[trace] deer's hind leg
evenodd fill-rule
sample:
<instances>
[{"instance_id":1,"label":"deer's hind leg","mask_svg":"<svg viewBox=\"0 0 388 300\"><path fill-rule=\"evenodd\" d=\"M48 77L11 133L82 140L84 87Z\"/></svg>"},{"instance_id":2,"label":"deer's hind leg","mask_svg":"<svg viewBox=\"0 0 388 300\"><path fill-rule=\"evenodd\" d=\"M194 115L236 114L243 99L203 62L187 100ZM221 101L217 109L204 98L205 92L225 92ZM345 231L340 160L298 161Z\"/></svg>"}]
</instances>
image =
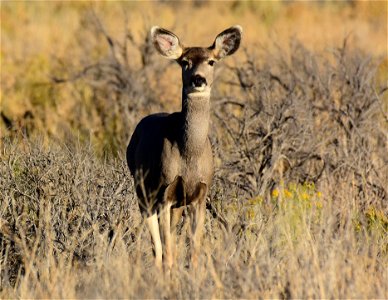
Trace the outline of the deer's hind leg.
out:
<instances>
[{"instance_id":1,"label":"deer's hind leg","mask_svg":"<svg viewBox=\"0 0 388 300\"><path fill-rule=\"evenodd\" d=\"M164 193L163 207L161 211L161 222L163 230L164 244L164 256L167 269L171 270L173 263L174 257L175 243L176 245L175 235L177 220L179 214L179 210L173 208L173 212L171 215L171 207L175 204L183 201L184 193L184 183L182 177L177 176L173 182L169 185L167 187ZM180 210L180 215L182 212Z\"/></svg>"},{"instance_id":2,"label":"deer's hind leg","mask_svg":"<svg viewBox=\"0 0 388 300\"><path fill-rule=\"evenodd\" d=\"M171 211L171 231L170 229L171 234L172 248L171 246L173 263L177 262L176 261L177 255L177 226L182 217L182 215L184 208L183 206L177 208L173 208Z\"/></svg>"}]
</instances>

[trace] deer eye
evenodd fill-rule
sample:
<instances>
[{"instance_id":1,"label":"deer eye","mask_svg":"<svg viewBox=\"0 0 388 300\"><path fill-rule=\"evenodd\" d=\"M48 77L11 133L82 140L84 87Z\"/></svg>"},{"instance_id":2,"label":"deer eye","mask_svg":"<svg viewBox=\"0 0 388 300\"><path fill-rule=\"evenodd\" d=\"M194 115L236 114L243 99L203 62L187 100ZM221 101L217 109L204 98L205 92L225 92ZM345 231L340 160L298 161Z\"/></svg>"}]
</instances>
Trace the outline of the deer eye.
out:
<instances>
[{"instance_id":1,"label":"deer eye","mask_svg":"<svg viewBox=\"0 0 388 300\"><path fill-rule=\"evenodd\" d=\"M208 63L210 66L214 66L215 62L214 60L209 60Z\"/></svg>"},{"instance_id":2,"label":"deer eye","mask_svg":"<svg viewBox=\"0 0 388 300\"><path fill-rule=\"evenodd\" d=\"M187 69L189 66L189 61L187 60L182 60L181 62L181 66L185 69Z\"/></svg>"}]
</instances>

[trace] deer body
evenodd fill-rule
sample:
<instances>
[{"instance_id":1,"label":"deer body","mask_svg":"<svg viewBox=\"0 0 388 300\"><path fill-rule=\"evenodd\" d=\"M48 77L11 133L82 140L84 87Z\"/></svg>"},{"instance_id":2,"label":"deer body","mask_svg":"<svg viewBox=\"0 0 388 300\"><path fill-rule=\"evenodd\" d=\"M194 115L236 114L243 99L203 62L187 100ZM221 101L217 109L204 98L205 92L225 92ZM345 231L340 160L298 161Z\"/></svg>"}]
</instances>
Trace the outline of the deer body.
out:
<instances>
[{"instance_id":1,"label":"deer body","mask_svg":"<svg viewBox=\"0 0 388 300\"><path fill-rule=\"evenodd\" d=\"M222 58L235 52L239 45L241 37L241 27L236 26L228 29L218 35L213 45L208 48L193 47L185 48L174 34L164 29L157 27L151 28L151 36L156 48L162 55L175 60L182 66L182 111L170 114L164 113L150 115L142 119L135 129L127 149L127 162L134 180L141 213L146 216L146 222L151 234L155 249L156 265L161 266L163 249L160 236L159 220L164 238L164 258L169 269L173 262L172 240L174 236L175 227L181 216L183 207L190 204L192 208L192 261L195 266L204 223L206 195L210 187L213 175L213 158L211 146L208 135L210 116L210 92L214 74L213 64Z\"/></svg>"},{"instance_id":2,"label":"deer body","mask_svg":"<svg viewBox=\"0 0 388 300\"><path fill-rule=\"evenodd\" d=\"M128 148L128 161L132 175L138 170L144 170L143 178L145 189L150 194L154 192L162 194L167 187L179 176L183 178L186 202L189 202L197 184L202 182L209 186L211 182L213 173L213 159L211 147L208 137L209 103L207 98L190 99L190 107L187 112L179 112L171 114L155 114L145 117L138 125L134 133ZM154 211L163 203L163 198L157 197L154 199L141 199L145 203L140 203L142 211L149 210ZM185 199L175 199L175 206L182 206ZM153 202L151 206L146 201Z\"/></svg>"}]
</instances>

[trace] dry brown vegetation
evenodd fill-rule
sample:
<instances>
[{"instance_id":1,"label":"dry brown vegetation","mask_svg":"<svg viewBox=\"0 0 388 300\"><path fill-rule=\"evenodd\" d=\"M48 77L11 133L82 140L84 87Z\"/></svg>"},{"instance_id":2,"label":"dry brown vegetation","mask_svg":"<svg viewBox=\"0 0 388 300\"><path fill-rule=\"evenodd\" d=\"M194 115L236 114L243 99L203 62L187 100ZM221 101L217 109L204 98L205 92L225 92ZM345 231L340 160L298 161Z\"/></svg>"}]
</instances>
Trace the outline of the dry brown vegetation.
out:
<instances>
[{"instance_id":1,"label":"dry brown vegetation","mask_svg":"<svg viewBox=\"0 0 388 300\"><path fill-rule=\"evenodd\" d=\"M52 4L1 3L1 77L0 250L0 298L388 298L388 268L387 53L386 2L296 3L292 4L260 2L146 4L142 3ZM207 203L206 230L198 270L189 268L186 221L179 225L177 268L166 278L154 269L152 246L148 232L142 222L125 159L125 147L136 123L146 114L163 110L172 111L179 109L179 69L156 55L149 43L147 31L155 23L173 29L188 45L210 43L218 31L238 22L245 28L243 50L219 68L218 80L213 91L211 137L217 166L215 179ZM206 27L195 25L205 21Z\"/></svg>"}]
</instances>

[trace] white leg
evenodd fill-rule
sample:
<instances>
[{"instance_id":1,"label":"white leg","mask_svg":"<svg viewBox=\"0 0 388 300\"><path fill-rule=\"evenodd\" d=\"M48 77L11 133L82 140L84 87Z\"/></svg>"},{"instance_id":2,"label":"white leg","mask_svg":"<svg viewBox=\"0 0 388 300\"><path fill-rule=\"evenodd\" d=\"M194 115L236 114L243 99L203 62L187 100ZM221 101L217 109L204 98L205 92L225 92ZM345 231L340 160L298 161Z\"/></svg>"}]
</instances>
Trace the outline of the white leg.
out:
<instances>
[{"instance_id":1,"label":"white leg","mask_svg":"<svg viewBox=\"0 0 388 300\"><path fill-rule=\"evenodd\" d=\"M147 218L146 219L146 223L151 234L155 250L155 265L159 268L163 267L162 266L162 246L159 229L158 218L157 213L154 213L154 214Z\"/></svg>"},{"instance_id":2,"label":"white leg","mask_svg":"<svg viewBox=\"0 0 388 300\"><path fill-rule=\"evenodd\" d=\"M170 225L171 219L171 207L172 203L171 202L167 202L161 211L160 220L161 218L161 224L163 232L164 242L164 251L165 249L164 257L167 269L171 270L172 265L173 261L172 259L171 242L171 223Z\"/></svg>"}]
</instances>

